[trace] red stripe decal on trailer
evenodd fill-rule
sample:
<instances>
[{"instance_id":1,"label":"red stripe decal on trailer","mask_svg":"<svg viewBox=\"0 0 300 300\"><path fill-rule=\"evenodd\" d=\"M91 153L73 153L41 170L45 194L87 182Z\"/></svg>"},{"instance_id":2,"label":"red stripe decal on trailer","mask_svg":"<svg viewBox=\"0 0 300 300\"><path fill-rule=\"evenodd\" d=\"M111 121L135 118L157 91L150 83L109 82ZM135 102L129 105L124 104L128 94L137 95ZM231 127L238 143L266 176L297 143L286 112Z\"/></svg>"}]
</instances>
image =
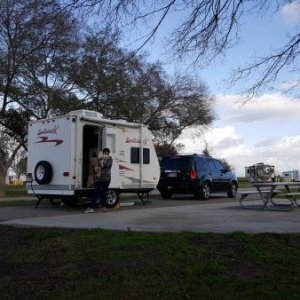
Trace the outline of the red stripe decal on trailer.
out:
<instances>
[{"instance_id":1,"label":"red stripe decal on trailer","mask_svg":"<svg viewBox=\"0 0 300 300\"><path fill-rule=\"evenodd\" d=\"M41 137L37 137L41 139L40 141L34 143L41 143L52 142L56 143L55 146L57 146L63 143L63 140L57 139L51 139L50 141L49 137L45 136L39 136Z\"/></svg>"},{"instance_id":2,"label":"red stripe decal on trailer","mask_svg":"<svg viewBox=\"0 0 300 300\"><path fill-rule=\"evenodd\" d=\"M134 170L122 165L119 165L119 170L127 170L134 171Z\"/></svg>"}]
</instances>

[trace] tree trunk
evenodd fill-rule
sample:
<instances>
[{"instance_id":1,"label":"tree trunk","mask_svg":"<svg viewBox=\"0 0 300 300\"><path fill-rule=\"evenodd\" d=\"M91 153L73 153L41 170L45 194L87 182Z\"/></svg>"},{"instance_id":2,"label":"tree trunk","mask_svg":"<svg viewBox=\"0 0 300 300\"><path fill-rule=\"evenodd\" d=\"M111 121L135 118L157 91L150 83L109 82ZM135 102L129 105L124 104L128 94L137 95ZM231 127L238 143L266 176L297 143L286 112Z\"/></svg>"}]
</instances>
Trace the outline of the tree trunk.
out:
<instances>
[{"instance_id":1,"label":"tree trunk","mask_svg":"<svg viewBox=\"0 0 300 300\"><path fill-rule=\"evenodd\" d=\"M5 189L5 181L7 173L7 168L2 165L2 167L0 164L0 198L5 196L5 192L4 187Z\"/></svg>"}]
</instances>

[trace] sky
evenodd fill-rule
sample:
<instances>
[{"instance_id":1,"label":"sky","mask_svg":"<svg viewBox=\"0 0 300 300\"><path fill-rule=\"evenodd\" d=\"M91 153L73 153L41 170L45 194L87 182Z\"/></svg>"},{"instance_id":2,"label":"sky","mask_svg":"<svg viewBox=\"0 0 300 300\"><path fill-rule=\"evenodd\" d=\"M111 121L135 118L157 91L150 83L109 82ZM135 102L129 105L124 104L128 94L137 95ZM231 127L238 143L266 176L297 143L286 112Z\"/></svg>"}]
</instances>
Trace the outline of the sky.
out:
<instances>
[{"instance_id":1,"label":"sky","mask_svg":"<svg viewBox=\"0 0 300 300\"><path fill-rule=\"evenodd\" d=\"M261 162L274 165L277 174L291 170L300 170L300 99L282 93L283 89L294 81L297 75L287 70L281 74L281 83L275 83L275 89L268 90L244 105L241 101L241 92L250 82L251 78L234 86L227 86L233 70L250 62L256 57L269 53L270 49L279 47L286 41L287 35L295 32L300 21L300 0L295 0L281 8L278 12L268 14L262 17L261 15L242 18L239 32L240 36L240 43L226 52L226 55L218 59L205 67L194 65L191 60L179 61L171 57L166 45L166 37L170 32L170 26L174 20L169 19L154 40L144 48L149 54L148 60L153 61L161 60L166 71L171 75L177 72L182 73L188 73L204 81L216 99L214 108L216 116L214 123L200 135L198 128L185 130L177 141L185 145L183 153L201 153L207 144L209 152L215 157L225 158L233 167L238 176L244 176L246 166ZM129 48L135 45L125 43L125 47Z\"/></svg>"}]
</instances>

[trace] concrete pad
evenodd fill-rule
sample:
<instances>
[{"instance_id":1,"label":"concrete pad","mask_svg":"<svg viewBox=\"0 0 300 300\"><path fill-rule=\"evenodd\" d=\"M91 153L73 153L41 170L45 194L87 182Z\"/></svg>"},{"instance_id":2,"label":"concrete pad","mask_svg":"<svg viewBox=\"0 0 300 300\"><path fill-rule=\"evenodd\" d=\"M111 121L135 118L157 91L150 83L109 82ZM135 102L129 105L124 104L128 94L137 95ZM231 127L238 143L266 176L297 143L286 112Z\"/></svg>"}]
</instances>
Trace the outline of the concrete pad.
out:
<instances>
[{"instance_id":1,"label":"concrete pad","mask_svg":"<svg viewBox=\"0 0 300 300\"><path fill-rule=\"evenodd\" d=\"M29 219L39 217L45 217L63 215L78 214L78 210L58 206L46 205L42 205L44 206L40 206L37 210L34 206L25 206L5 207L1 207L0 210L0 225L2 221L7 221L17 219L22 219L26 218Z\"/></svg>"},{"instance_id":2,"label":"concrete pad","mask_svg":"<svg viewBox=\"0 0 300 300\"><path fill-rule=\"evenodd\" d=\"M208 203L208 202L200 205L190 205L166 207L146 208L127 210L110 210L106 213L99 212L92 214L76 213L54 216L49 216L18 219L0 222L0 224L6 225L31 226L73 228L93 229L97 228L119 230L169 232L191 231L196 232L217 232L224 233L236 231L240 231L252 233L270 232L275 233L293 233L300 232L300 209L295 208L293 211L274 211L268 210L262 211L246 209L242 209L237 202ZM248 201L247 204L257 204L257 201Z\"/></svg>"},{"instance_id":3,"label":"concrete pad","mask_svg":"<svg viewBox=\"0 0 300 300\"><path fill-rule=\"evenodd\" d=\"M135 202L122 202L124 203L120 203L120 207L130 207L135 205L137 203Z\"/></svg>"}]
</instances>

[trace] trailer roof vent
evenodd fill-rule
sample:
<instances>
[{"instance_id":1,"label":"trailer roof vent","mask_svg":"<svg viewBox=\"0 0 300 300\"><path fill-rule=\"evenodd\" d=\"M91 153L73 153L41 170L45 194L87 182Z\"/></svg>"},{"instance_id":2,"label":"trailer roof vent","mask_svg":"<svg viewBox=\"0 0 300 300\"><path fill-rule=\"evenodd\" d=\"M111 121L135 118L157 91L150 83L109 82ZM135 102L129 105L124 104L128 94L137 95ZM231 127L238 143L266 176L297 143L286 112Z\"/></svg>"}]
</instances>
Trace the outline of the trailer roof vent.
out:
<instances>
[{"instance_id":1,"label":"trailer roof vent","mask_svg":"<svg viewBox=\"0 0 300 300\"><path fill-rule=\"evenodd\" d=\"M78 110L74 111L71 111L70 114L74 115L78 115L84 117L96 119L103 118L103 115L100 113L95 111L83 110Z\"/></svg>"}]
</instances>

